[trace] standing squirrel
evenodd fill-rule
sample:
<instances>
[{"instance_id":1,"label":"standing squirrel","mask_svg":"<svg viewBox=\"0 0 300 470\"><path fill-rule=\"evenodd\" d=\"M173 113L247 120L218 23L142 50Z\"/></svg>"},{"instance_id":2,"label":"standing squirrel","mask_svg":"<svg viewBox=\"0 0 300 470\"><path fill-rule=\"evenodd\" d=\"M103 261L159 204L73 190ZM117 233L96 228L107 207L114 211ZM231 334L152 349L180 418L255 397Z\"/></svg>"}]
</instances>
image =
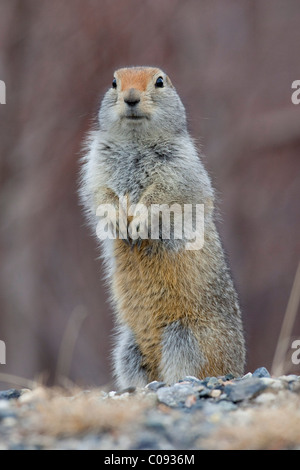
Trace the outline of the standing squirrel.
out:
<instances>
[{"instance_id":1,"label":"standing squirrel","mask_svg":"<svg viewBox=\"0 0 300 470\"><path fill-rule=\"evenodd\" d=\"M107 238L102 241L103 256L111 291L112 302L116 313L117 338L113 353L115 376L119 387L142 386L155 380L173 383L189 375L201 378L229 374L239 377L243 372L245 357L244 337L239 304L214 221L214 192L209 178L187 129L185 109L168 76L161 69L149 67L131 67L116 70L111 88L104 95L99 114L99 124L90 134L86 144L86 152L82 162L80 197L95 230L100 218L96 216L99 205L108 204L115 210L106 212L112 232L120 235L113 239ZM130 204L141 204L148 209L153 205L176 205L183 208L188 204L204 206L204 242L201 249L186 249L187 240L163 239L160 231L157 239L132 237L126 226L135 221L137 229L148 222L148 231L152 224L147 212L141 220L141 212L136 211L126 219L125 232L112 215L120 216L120 199L126 196Z\"/></svg>"}]
</instances>

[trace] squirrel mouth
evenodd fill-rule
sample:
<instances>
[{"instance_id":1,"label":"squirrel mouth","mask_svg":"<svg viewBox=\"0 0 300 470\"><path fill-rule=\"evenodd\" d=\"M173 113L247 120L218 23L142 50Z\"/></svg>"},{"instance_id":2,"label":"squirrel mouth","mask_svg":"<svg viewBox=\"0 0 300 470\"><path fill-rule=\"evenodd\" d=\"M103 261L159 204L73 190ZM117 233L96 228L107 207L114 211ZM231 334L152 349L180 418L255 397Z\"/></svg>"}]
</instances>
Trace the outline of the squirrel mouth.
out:
<instances>
[{"instance_id":1,"label":"squirrel mouth","mask_svg":"<svg viewBox=\"0 0 300 470\"><path fill-rule=\"evenodd\" d=\"M121 117L121 119L123 119L131 121L140 121L149 119L149 116L145 113L140 112L136 110L127 110Z\"/></svg>"},{"instance_id":2,"label":"squirrel mouth","mask_svg":"<svg viewBox=\"0 0 300 470\"><path fill-rule=\"evenodd\" d=\"M138 115L126 115L125 117L126 119L135 121L136 120L141 120L146 118L146 116Z\"/></svg>"}]
</instances>

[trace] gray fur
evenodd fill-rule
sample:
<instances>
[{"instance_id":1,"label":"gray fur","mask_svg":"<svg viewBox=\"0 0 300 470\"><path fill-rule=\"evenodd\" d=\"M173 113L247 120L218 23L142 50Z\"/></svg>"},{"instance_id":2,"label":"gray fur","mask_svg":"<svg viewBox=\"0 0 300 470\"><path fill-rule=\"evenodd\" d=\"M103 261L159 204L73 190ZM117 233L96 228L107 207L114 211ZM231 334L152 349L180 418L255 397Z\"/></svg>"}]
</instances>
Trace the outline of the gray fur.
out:
<instances>
[{"instance_id":1,"label":"gray fur","mask_svg":"<svg viewBox=\"0 0 300 470\"><path fill-rule=\"evenodd\" d=\"M89 150L83 162L82 172L81 199L87 211L88 217L94 231L98 220L95 214L98 206L102 202L97 197L97 187L109 186L120 198L128 194L132 204L137 204L144 190L154 183L161 187L161 194L167 194L167 200L162 202L174 201L183 204L187 201L191 201L195 204L205 204L205 218L207 222L212 216L212 202L214 198L214 192L211 186L210 180L199 158L192 140L187 133L182 135L173 137L172 141L161 139L157 142L154 135L152 141L143 141L142 136L133 140L122 138L112 140L109 133L96 130L90 137ZM103 256L107 269L108 278L113 274L110 244L111 240L106 240L103 244ZM170 181L176 181L176 184L170 184ZM176 245L181 246L180 241Z\"/></svg>"},{"instance_id":2,"label":"gray fur","mask_svg":"<svg viewBox=\"0 0 300 470\"><path fill-rule=\"evenodd\" d=\"M200 368L205 364L205 360L202 355L199 347L199 343L190 328L183 326L180 321L176 321L165 327L162 338L162 356L160 368L163 380L170 384L178 381L186 376L197 376Z\"/></svg>"},{"instance_id":3,"label":"gray fur","mask_svg":"<svg viewBox=\"0 0 300 470\"><path fill-rule=\"evenodd\" d=\"M143 387L148 384L147 374L142 365L142 356L133 334L130 328L124 325L119 328L116 346L113 352L114 366L114 372L117 384L121 389L133 386Z\"/></svg>"},{"instance_id":4,"label":"gray fur","mask_svg":"<svg viewBox=\"0 0 300 470\"><path fill-rule=\"evenodd\" d=\"M166 191L169 199L176 201L181 193L182 202L191 201L198 204L204 204L214 199L214 194L209 177L199 157L193 141L188 133L185 110L181 101L173 86L167 86L158 92L149 92L144 108L151 110L150 117L137 124L122 118L123 114L122 104L112 89L108 90L101 104L99 115L99 125L95 131L91 132L86 142L86 153L83 159L80 194L82 202L93 225L98 221L95 216L97 207L101 201L97 200L97 188L105 186L111 188L119 198L128 193L132 204L136 204L144 190L154 183L161 186L162 191ZM160 70L159 75L167 76ZM207 210L211 204L206 204ZM177 181L175 185L169 183Z\"/></svg>"},{"instance_id":5,"label":"gray fur","mask_svg":"<svg viewBox=\"0 0 300 470\"><path fill-rule=\"evenodd\" d=\"M205 372L209 356L216 365L215 370L240 375L243 370L245 354L243 331L237 296L226 263L214 220L214 191L209 177L199 156L195 145L188 132L184 107L174 88L163 72L155 69L149 82L149 87L143 95L140 108L143 115L139 121L126 119L126 113L131 112L126 108L122 94L112 89L108 90L102 102L96 129L90 133L86 143L86 151L82 163L80 196L94 231L98 222L96 215L97 207L104 202L107 187L118 198L128 195L131 205L146 200L145 205L158 204L204 204L205 243L201 253L195 254L194 261L198 273L191 278L188 269L183 275L187 276L182 285L182 299L193 299L195 318L202 318L202 322L194 321L189 326L184 303L182 309L182 319L186 321L185 326L177 321L165 327L162 336L162 356L157 378L173 383L185 375L198 375L201 371ZM114 363L118 386L127 387L131 385L144 386L148 380L146 372L142 365L142 357L133 332L129 327L121 325L114 353ZM102 240L103 255L108 281L112 282L117 268L114 240ZM160 252L175 249L171 241L150 241L147 254L159 268ZM139 295L139 285L131 286L131 291L117 294L112 290L112 299L119 322L123 321L121 304L127 294L131 299ZM154 88L157 73L166 80L166 86L158 90ZM178 242L176 250L180 258L186 240ZM145 307L144 316L152 314ZM151 357L146 359L151 362Z\"/></svg>"}]
</instances>

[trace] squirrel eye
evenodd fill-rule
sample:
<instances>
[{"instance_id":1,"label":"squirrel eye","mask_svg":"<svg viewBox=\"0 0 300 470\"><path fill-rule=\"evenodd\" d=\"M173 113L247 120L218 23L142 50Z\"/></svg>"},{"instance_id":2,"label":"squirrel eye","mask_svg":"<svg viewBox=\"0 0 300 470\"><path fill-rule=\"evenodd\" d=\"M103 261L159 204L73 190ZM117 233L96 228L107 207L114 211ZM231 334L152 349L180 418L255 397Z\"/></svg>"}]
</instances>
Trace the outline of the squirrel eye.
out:
<instances>
[{"instance_id":1,"label":"squirrel eye","mask_svg":"<svg viewBox=\"0 0 300 470\"><path fill-rule=\"evenodd\" d=\"M158 77L157 81L156 79L155 87L160 88L164 87L164 81L162 77Z\"/></svg>"},{"instance_id":2,"label":"squirrel eye","mask_svg":"<svg viewBox=\"0 0 300 470\"><path fill-rule=\"evenodd\" d=\"M117 87L117 82L115 78L114 77L112 84L112 86L115 90Z\"/></svg>"}]
</instances>

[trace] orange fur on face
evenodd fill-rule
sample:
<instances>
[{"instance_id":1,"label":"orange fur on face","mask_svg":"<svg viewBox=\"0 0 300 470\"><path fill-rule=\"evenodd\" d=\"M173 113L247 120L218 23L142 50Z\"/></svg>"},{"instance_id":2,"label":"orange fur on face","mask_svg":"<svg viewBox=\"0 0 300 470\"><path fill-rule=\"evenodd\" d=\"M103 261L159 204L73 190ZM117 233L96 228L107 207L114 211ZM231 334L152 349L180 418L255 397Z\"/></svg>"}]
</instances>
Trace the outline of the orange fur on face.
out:
<instances>
[{"instance_id":1,"label":"orange fur on face","mask_svg":"<svg viewBox=\"0 0 300 470\"><path fill-rule=\"evenodd\" d=\"M115 76L120 80L121 86L120 90L123 91L133 88L142 92L146 91L149 83L153 78L156 74L160 72L160 70L156 68L152 68L125 68L121 69L116 72Z\"/></svg>"}]
</instances>

